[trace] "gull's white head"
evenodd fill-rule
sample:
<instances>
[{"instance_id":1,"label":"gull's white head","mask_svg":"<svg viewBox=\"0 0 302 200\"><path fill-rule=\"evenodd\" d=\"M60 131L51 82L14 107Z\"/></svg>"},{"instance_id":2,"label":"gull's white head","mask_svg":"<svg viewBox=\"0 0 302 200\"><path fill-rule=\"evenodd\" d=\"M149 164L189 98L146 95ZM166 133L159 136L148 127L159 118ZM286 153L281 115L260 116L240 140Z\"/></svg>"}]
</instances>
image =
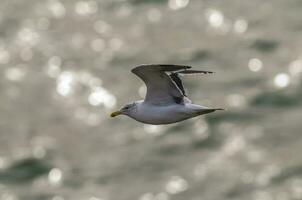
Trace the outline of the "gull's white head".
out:
<instances>
[{"instance_id":1,"label":"gull's white head","mask_svg":"<svg viewBox=\"0 0 302 200\"><path fill-rule=\"evenodd\" d=\"M111 114L110 116L113 117L115 117L119 115L126 115L131 116L136 110L136 103L130 103L132 104L128 104L123 107L119 110L112 113Z\"/></svg>"}]
</instances>

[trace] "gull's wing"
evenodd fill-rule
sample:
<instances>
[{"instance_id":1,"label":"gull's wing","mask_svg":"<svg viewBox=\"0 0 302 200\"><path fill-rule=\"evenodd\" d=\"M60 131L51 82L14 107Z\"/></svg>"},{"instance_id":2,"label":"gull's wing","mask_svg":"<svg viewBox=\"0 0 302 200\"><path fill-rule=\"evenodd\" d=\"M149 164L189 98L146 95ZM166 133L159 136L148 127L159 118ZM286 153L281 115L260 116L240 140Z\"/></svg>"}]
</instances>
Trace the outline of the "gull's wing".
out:
<instances>
[{"instance_id":1,"label":"gull's wing","mask_svg":"<svg viewBox=\"0 0 302 200\"><path fill-rule=\"evenodd\" d=\"M147 89L147 93L144 101L154 104L161 105L172 103L183 103L185 94L184 93L184 89L182 85L181 81L178 75L173 75L173 72L184 70L183 71L192 67L188 66L172 65L158 65L141 65L131 70L131 71L143 80L146 85ZM168 75L167 72L171 72L171 75Z\"/></svg>"},{"instance_id":2,"label":"gull's wing","mask_svg":"<svg viewBox=\"0 0 302 200\"><path fill-rule=\"evenodd\" d=\"M210 74L215 73L210 71L194 70L189 70L191 69L187 70L186 69L184 70L183 70L171 73L170 76L175 83L176 83L177 87L181 90L183 95L186 96L187 96L181 80L179 75L196 74Z\"/></svg>"},{"instance_id":3,"label":"gull's wing","mask_svg":"<svg viewBox=\"0 0 302 200\"><path fill-rule=\"evenodd\" d=\"M184 74L211 74L215 72L210 71L196 70L180 70L182 71L178 71L177 73Z\"/></svg>"}]
</instances>

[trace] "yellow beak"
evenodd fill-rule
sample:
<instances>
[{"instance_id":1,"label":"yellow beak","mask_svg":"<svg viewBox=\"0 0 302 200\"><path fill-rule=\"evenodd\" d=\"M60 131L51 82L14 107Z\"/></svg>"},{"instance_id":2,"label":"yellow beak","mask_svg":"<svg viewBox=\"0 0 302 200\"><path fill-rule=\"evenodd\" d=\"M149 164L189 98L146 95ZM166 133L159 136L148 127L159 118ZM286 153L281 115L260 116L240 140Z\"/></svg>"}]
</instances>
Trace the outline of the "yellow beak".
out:
<instances>
[{"instance_id":1,"label":"yellow beak","mask_svg":"<svg viewBox=\"0 0 302 200\"><path fill-rule=\"evenodd\" d=\"M112 117L115 117L122 114L122 112L121 111L117 111L112 113L111 114L110 116Z\"/></svg>"}]
</instances>

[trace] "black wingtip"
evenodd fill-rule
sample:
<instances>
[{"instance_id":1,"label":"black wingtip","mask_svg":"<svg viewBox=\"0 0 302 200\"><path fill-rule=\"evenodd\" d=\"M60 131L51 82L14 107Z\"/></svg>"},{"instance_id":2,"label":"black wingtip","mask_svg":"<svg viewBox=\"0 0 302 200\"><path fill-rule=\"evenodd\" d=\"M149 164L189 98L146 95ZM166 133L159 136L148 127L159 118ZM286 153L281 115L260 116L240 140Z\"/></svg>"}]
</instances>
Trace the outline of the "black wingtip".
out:
<instances>
[{"instance_id":1,"label":"black wingtip","mask_svg":"<svg viewBox=\"0 0 302 200\"><path fill-rule=\"evenodd\" d=\"M188 69L190 70L183 70L178 72L178 73L183 74L211 74L216 73L211 71L197 70L192 70Z\"/></svg>"}]
</instances>

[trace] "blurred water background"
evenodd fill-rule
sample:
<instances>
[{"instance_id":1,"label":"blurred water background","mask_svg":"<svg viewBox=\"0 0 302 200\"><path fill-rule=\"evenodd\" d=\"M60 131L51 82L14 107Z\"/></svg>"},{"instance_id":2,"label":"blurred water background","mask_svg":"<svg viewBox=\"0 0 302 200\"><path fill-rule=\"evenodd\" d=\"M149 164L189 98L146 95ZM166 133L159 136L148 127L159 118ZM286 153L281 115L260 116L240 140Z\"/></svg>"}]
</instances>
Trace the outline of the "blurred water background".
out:
<instances>
[{"instance_id":1,"label":"blurred water background","mask_svg":"<svg viewBox=\"0 0 302 200\"><path fill-rule=\"evenodd\" d=\"M79 1L66 0L1 0L0 9L0 200L7 200L156 200L218 200L222 199L271 200L302 199L302 116L301 112L302 32L302 2L298 0L255 0L251 1L231 0L86 0ZM130 72L131 68L142 63L167 63L191 65L199 69L216 71L216 75L192 76L183 78L190 97L196 103L217 107L225 107L228 111L215 113L167 126L152 126L142 124L125 117L110 119L108 114L126 103L143 97L145 90L143 83Z\"/></svg>"}]
</instances>

